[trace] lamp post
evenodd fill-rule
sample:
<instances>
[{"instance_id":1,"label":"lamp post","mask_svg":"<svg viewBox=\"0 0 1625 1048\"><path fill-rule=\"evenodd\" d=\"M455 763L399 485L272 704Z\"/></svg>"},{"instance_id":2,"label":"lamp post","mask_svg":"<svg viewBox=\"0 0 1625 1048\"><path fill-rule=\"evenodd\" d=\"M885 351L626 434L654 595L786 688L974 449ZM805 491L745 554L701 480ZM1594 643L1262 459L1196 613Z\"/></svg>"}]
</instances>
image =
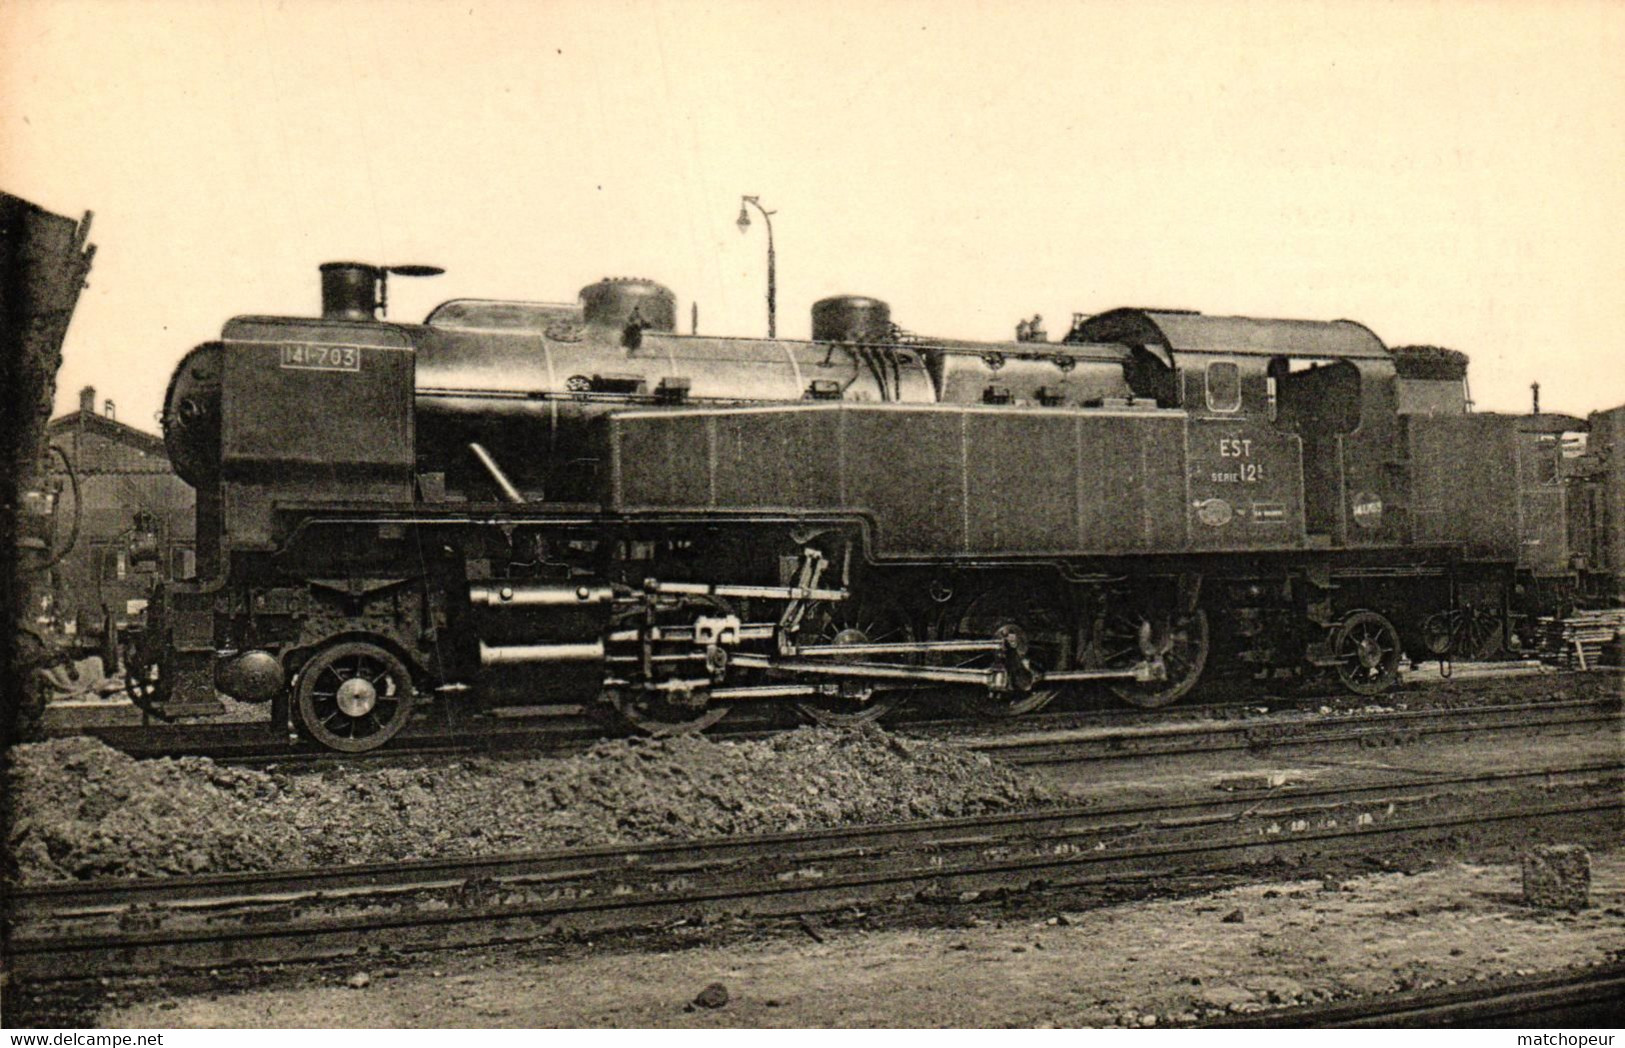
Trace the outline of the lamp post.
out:
<instances>
[{"instance_id":1,"label":"lamp post","mask_svg":"<svg viewBox=\"0 0 1625 1048\"><path fill-rule=\"evenodd\" d=\"M762 216L767 229L767 287L768 335L770 339L776 337L776 288L775 253L771 220L771 215L775 213L762 207L757 196L746 195L741 197L741 207L736 223L742 234L749 230L751 222L746 205L754 206Z\"/></svg>"}]
</instances>

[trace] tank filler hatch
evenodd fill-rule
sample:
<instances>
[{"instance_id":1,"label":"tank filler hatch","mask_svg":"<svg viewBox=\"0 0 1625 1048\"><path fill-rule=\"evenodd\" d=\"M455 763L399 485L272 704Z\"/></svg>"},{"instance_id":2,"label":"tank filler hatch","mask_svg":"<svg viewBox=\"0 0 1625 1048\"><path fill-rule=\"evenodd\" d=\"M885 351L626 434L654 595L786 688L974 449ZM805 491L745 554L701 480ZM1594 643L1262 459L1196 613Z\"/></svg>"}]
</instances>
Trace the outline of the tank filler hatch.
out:
<instances>
[{"instance_id":1,"label":"tank filler hatch","mask_svg":"<svg viewBox=\"0 0 1625 1048\"><path fill-rule=\"evenodd\" d=\"M812 340L824 342L883 343L894 341L894 332L888 304L881 300L864 296L840 295L818 300L812 307Z\"/></svg>"},{"instance_id":2,"label":"tank filler hatch","mask_svg":"<svg viewBox=\"0 0 1625 1048\"><path fill-rule=\"evenodd\" d=\"M676 331L676 298L672 291L653 281L637 278L605 278L596 283L582 288L579 297L582 307L584 321L587 325L664 333Z\"/></svg>"}]
</instances>

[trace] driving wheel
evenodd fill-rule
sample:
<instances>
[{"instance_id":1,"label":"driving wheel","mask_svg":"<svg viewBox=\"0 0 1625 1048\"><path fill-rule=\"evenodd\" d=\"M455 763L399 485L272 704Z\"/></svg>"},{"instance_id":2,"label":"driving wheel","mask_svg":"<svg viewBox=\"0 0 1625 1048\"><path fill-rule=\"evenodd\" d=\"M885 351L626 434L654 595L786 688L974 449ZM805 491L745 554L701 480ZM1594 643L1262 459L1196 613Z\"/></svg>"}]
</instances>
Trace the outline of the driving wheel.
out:
<instances>
[{"instance_id":1,"label":"driving wheel","mask_svg":"<svg viewBox=\"0 0 1625 1048\"><path fill-rule=\"evenodd\" d=\"M843 645L917 642L916 631L901 606L891 599L879 596L868 596L837 602L820 603L810 613L799 634L801 644ZM823 694L797 702L798 711L815 722L829 726L849 726L877 721L893 710L907 698L908 688L894 685L879 688L872 680L841 681L838 692ZM917 665L920 661L918 654L874 656L874 661Z\"/></svg>"},{"instance_id":2,"label":"driving wheel","mask_svg":"<svg viewBox=\"0 0 1625 1048\"><path fill-rule=\"evenodd\" d=\"M1154 681L1116 680L1108 685L1114 694L1130 704L1145 708L1163 707L1177 701L1196 686L1206 665L1209 649L1209 626L1204 610L1180 612L1153 602L1122 601L1106 605L1096 622L1089 661L1093 667L1107 669L1128 669L1146 660L1161 660L1165 677Z\"/></svg>"},{"instance_id":3,"label":"driving wheel","mask_svg":"<svg viewBox=\"0 0 1625 1048\"><path fill-rule=\"evenodd\" d=\"M608 689L604 697L623 722L637 732L656 737L702 732L728 715L731 708L727 702L711 702L706 685L679 686L683 679L695 680L699 671L692 663L667 663L656 661L656 680L647 680L638 672L625 684ZM689 626L700 616L726 616L734 614L734 608L720 597L694 596L683 600L674 607L661 610L658 625ZM655 657L693 654L692 642L684 641L655 641L652 653ZM617 629L626 629L641 620L641 612L629 611L613 619L612 626ZM638 645L634 644L625 650L635 653Z\"/></svg>"},{"instance_id":4,"label":"driving wheel","mask_svg":"<svg viewBox=\"0 0 1625 1048\"><path fill-rule=\"evenodd\" d=\"M980 669L999 657L1009 661L1010 688L1000 691L978 688L964 696L970 711L993 719L1034 713L1047 705L1059 694L1059 689L1034 682L1037 675L1071 666L1077 649L1075 624L1064 599L1037 583L1008 582L994 585L948 616L942 635L948 639L1002 640L1006 648L1002 656L977 655L959 664Z\"/></svg>"}]
</instances>

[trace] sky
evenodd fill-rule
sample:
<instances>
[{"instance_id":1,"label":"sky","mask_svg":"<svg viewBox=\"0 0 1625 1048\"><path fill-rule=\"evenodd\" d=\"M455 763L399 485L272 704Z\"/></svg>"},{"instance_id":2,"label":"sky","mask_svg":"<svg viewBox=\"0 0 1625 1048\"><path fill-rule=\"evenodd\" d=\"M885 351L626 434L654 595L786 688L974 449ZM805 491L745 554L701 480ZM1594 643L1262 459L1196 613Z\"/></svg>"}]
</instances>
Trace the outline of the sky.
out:
<instances>
[{"instance_id":1,"label":"sky","mask_svg":"<svg viewBox=\"0 0 1625 1048\"><path fill-rule=\"evenodd\" d=\"M235 314L318 312L318 263L334 259L442 265L444 277L391 283L391 318L418 322L438 301L461 296L571 301L580 287L607 275L646 275L675 289L684 326L696 301L702 334L763 334L766 242L762 225L736 229L740 194L757 194L774 215L781 336L806 337L811 302L836 292L880 296L906 329L949 337L1000 340L1036 311L1058 337L1071 314L1133 305L1259 316L1361 320L1389 344L1433 343L1467 351L1479 409L1524 411L1538 379L1543 408L1580 414L1625 402L1625 75L1625 4L1520 0L1088 3L875 0L436 3L431 0L7 0L0 20L0 187L68 216L93 210L97 259L65 345L57 409L70 410L85 383L117 402L119 418L152 430L173 365Z\"/></svg>"}]
</instances>

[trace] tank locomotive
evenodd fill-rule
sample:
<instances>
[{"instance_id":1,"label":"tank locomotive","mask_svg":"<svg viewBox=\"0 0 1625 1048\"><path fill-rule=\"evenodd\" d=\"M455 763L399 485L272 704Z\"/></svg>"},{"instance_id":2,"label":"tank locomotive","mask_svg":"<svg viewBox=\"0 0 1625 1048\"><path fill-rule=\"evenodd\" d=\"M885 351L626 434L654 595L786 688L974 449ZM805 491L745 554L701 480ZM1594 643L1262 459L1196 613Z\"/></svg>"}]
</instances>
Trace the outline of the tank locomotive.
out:
<instances>
[{"instance_id":1,"label":"tank locomotive","mask_svg":"<svg viewBox=\"0 0 1625 1048\"><path fill-rule=\"evenodd\" d=\"M870 721L911 696L956 695L991 717L1036 711L1061 689L1096 681L1142 707L1173 703L1212 670L1331 675L1359 694L1388 689L1406 652L1447 654L1507 637L1517 602L1538 586L1618 586L1618 551L1575 550L1567 528L1564 434L1587 427L1582 420L1469 413L1460 354L1390 349L1359 323L1264 320L1140 308L1077 316L1063 339L981 343L907 334L878 299L842 295L815 304L809 341L679 335L674 294L648 280L602 280L568 304L465 299L444 302L419 325L379 319L388 274L427 275L428 268L324 264L320 317L239 316L180 362L165 398L164 436L177 472L197 489L197 578L160 587L127 660L132 698L162 718L216 710L216 693L272 705L272 719L343 752L382 746L425 705L452 711L544 704L588 704L650 732L703 729L743 702L786 702L823 723ZM1594 512L1619 514L1618 464L1586 475Z\"/></svg>"}]
</instances>

